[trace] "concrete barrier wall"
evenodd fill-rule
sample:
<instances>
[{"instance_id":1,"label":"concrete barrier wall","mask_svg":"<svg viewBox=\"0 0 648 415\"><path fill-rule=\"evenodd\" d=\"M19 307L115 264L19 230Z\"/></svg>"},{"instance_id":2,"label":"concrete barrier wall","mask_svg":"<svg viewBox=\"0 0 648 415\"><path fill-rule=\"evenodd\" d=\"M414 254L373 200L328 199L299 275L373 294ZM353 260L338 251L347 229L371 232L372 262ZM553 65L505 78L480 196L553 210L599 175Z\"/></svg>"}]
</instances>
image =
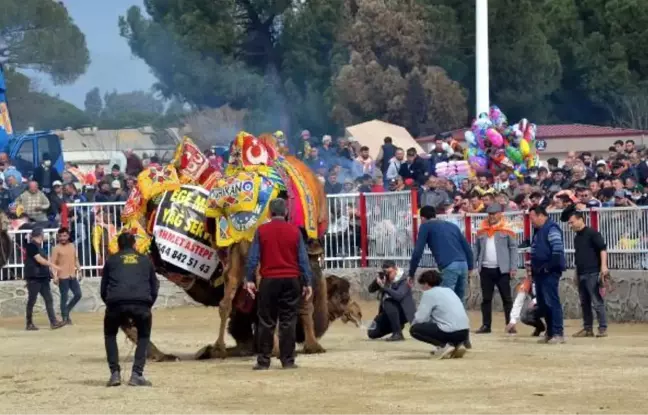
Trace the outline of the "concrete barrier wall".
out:
<instances>
[{"instance_id":1,"label":"concrete barrier wall","mask_svg":"<svg viewBox=\"0 0 648 415\"><path fill-rule=\"evenodd\" d=\"M612 271L616 289L607 295L606 303L609 320L618 322L635 321L648 321L648 272L638 271ZM0 281L0 317L24 316L27 294L24 281ZM353 296L368 300L376 299L375 295L369 294L366 289L372 280L376 278L379 269L358 269L325 270L325 274L334 274L348 279L351 283ZM573 270L563 274L560 286L560 294L566 318L581 318L580 303L577 290L573 283ZM180 288L166 280L161 279L160 293L155 308L161 308L192 305L196 305ZM81 282L83 297L75 309L76 312L100 311L105 307L99 296L99 279L86 279ZM479 310L481 301L479 278L471 278L467 292L467 305L469 309ZM60 313L58 288L52 284L52 291L54 298L56 312ZM501 300L497 292L494 295L494 310L502 311ZM39 295L35 310L39 312L44 312L44 304ZM415 290L416 300L420 296L420 292ZM518 281L514 281L511 286L517 285Z\"/></svg>"},{"instance_id":2,"label":"concrete barrier wall","mask_svg":"<svg viewBox=\"0 0 648 415\"><path fill-rule=\"evenodd\" d=\"M24 316L27 300L27 292L24 281L4 281L0 283L0 317L5 317ZM94 312L103 310L105 306L100 297L100 278L87 278L81 281L82 298L73 311L73 312ZM154 308L162 308L192 305L197 305L179 287L165 279L160 278L160 289L158 298ZM58 287L51 283L51 288L54 299L55 312L60 315L60 299ZM39 295L35 308L35 313L44 313L44 302Z\"/></svg>"},{"instance_id":3,"label":"concrete barrier wall","mask_svg":"<svg viewBox=\"0 0 648 415\"><path fill-rule=\"evenodd\" d=\"M616 289L606 296L607 320L618 322L637 321L648 321L648 272L642 271L624 271L616 270L611 272ZM377 295L368 293L366 288L378 275L378 269L365 269L329 270L325 272L347 278L351 282L353 294L365 300L375 299ZM573 282L574 271L568 271L563 274L560 285L560 295L564 310L565 318L581 318L581 312L578 291ZM474 310L480 310L481 300L481 293L479 277L472 278L467 289L467 308ZM502 304L498 292L494 292L493 310L502 311ZM415 288L415 296L418 302L420 292ZM516 286L521 279L512 282L512 287Z\"/></svg>"}]
</instances>

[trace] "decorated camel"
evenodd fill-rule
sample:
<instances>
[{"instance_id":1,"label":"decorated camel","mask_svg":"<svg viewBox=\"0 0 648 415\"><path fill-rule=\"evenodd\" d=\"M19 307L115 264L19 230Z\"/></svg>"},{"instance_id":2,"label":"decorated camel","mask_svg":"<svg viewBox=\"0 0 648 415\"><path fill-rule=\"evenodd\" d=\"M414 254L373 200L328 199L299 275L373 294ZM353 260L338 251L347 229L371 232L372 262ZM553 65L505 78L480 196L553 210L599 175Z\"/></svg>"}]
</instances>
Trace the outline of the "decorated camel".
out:
<instances>
[{"instance_id":1,"label":"decorated camel","mask_svg":"<svg viewBox=\"0 0 648 415\"><path fill-rule=\"evenodd\" d=\"M322 186L313 173L300 160L277 153L272 136L255 137L242 131L231 144L229 165L224 173L212 168L203 153L186 137L178 147L172 163L166 166L152 165L139 175L137 187L131 194L122 213L124 226L120 232L128 231L136 236L136 247L139 252L151 254L159 273L182 288L196 301L207 306L218 306L221 319L218 339L215 344L204 347L197 354L198 358L221 357L254 353L255 304L241 288L248 249L257 227L268 219L268 201L278 197L286 198L290 209L289 220L303 229L307 242L310 263L314 277L314 295L301 306L298 332L306 353L324 352L318 340L327 330L329 322L339 318L359 324L361 316L359 306L349 299L349 282L337 277L324 278L320 267L323 251L320 241L327 226L326 200ZM160 352L151 342L148 356L156 360L169 360L175 357ZM227 328L238 344L228 350L225 346L225 335ZM122 328L131 340L136 339L136 329L127 325ZM113 238L109 248L114 253L117 248Z\"/></svg>"}]
</instances>

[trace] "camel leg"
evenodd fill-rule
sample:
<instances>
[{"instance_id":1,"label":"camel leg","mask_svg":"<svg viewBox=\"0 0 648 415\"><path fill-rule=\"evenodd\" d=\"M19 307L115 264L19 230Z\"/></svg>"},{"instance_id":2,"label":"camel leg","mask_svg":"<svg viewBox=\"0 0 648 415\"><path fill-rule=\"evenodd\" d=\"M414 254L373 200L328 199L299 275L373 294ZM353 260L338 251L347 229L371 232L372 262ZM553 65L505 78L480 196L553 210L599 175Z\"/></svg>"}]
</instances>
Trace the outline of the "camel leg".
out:
<instances>
[{"instance_id":1,"label":"camel leg","mask_svg":"<svg viewBox=\"0 0 648 415\"><path fill-rule=\"evenodd\" d=\"M233 297L236 291L236 286L227 278L225 283L224 296L218 307L220 319L219 330L219 335L215 344L205 346L198 351L194 357L198 360L209 359L214 357L227 358L228 352L225 342L225 337L228 319L232 308L232 303Z\"/></svg>"},{"instance_id":2,"label":"camel leg","mask_svg":"<svg viewBox=\"0 0 648 415\"><path fill-rule=\"evenodd\" d=\"M147 359L157 362L162 362L177 361L181 360L177 356L169 354L165 354L158 349L153 342L149 341L149 344L147 350ZM137 330L135 327L127 325L122 325L121 328L124 333L129 340L135 344L137 344L138 337L137 336Z\"/></svg>"},{"instance_id":3,"label":"camel leg","mask_svg":"<svg viewBox=\"0 0 648 415\"><path fill-rule=\"evenodd\" d=\"M299 313L299 317L301 320L304 328L305 340L303 348L303 352L307 354L323 353L326 351L319 343L315 335L313 316L314 309L313 298L312 298L307 301L302 301Z\"/></svg>"},{"instance_id":4,"label":"camel leg","mask_svg":"<svg viewBox=\"0 0 648 415\"><path fill-rule=\"evenodd\" d=\"M315 324L313 319L315 306L315 297L318 295L324 295L324 304L326 304L326 285L321 286L321 281L324 277L317 261L319 257L316 255L309 255L309 260L311 264L313 282L312 280L314 291L317 286L318 292L314 292L309 301L302 301L299 314L304 330L305 339L303 348L303 352L307 354L323 353L326 351L318 342L315 332Z\"/></svg>"}]
</instances>

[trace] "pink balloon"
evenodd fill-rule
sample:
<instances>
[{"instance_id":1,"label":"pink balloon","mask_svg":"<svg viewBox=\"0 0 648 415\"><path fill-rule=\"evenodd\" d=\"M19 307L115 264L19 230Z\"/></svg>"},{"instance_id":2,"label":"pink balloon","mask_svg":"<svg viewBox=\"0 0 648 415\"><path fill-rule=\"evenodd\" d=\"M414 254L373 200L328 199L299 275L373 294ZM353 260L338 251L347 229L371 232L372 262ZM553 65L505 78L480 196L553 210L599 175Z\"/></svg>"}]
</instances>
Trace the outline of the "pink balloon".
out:
<instances>
[{"instance_id":1,"label":"pink balloon","mask_svg":"<svg viewBox=\"0 0 648 415\"><path fill-rule=\"evenodd\" d=\"M492 145L499 148L503 145L503 138L501 134L496 130L491 128L487 130L486 134L488 138Z\"/></svg>"}]
</instances>

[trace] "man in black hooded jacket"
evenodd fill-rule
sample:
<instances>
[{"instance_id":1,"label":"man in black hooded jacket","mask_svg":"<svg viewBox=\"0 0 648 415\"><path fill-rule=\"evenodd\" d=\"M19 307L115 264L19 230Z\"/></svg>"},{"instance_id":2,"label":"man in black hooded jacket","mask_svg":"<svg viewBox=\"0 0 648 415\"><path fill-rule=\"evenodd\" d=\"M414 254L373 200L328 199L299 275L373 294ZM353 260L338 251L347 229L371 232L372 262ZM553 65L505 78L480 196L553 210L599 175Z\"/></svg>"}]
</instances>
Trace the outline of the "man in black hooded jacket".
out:
<instances>
[{"instance_id":1,"label":"man in black hooded jacket","mask_svg":"<svg viewBox=\"0 0 648 415\"><path fill-rule=\"evenodd\" d=\"M126 232L119 235L118 240L119 252L109 257L104 267L101 283L101 297L106 305L104 324L105 345L111 376L107 386L119 386L121 382L118 349L116 337L121 324L131 319L137 330L138 339L134 357L133 367L129 385L134 386L151 386L150 382L143 377L143 372L150 335L152 322L151 309L158 296L159 284L152 262L149 258L138 253L134 248L135 239L132 234Z\"/></svg>"}]
</instances>

